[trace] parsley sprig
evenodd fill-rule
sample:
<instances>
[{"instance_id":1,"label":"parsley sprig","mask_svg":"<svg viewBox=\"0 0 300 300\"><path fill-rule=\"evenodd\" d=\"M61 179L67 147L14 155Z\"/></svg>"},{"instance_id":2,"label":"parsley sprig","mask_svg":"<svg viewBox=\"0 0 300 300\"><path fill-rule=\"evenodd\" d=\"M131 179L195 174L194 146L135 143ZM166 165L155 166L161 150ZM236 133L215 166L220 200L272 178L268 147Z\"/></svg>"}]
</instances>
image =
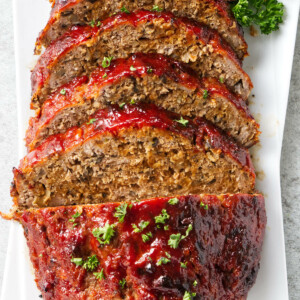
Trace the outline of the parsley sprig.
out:
<instances>
[{"instance_id":1,"label":"parsley sprig","mask_svg":"<svg viewBox=\"0 0 300 300\"><path fill-rule=\"evenodd\" d=\"M161 214L157 216L155 216L155 223L157 224L162 223L160 224L165 224L165 221L169 219L170 217L171 216L167 213L166 209L162 209Z\"/></svg>"},{"instance_id":2,"label":"parsley sprig","mask_svg":"<svg viewBox=\"0 0 300 300\"><path fill-rule=\"evenodd\" d=\"M133 230L134 228L133 232L138 233L142 232L149 224L151 222L147 221L143 221L143 219L138 225L134 224L132 224Z\"/></svg>"},{"instance_id":3,"label":"parsley sprig","mask_svg":"<svg viewBox=\"0 0 300 300\"><path fill-rule=\"evenodd\" d=\"M93 256L88 257L86 261L85 261L81 258L72 258L71 261L73 263L77 266L81 266L85 269L89 271L92 271L98 267L99 263L99 261L96 255L91 255Z\"/></svg>"},{"instance_id":4,"label":"parsley sprig","mask_svg":"<svg viewBox=\"0 0 300 300\"><path fill-rule=\"evenodd\" d=\"M128 204L127 203L123 203L121 204L117 207L115 209L116 212L114 213L114 217L118 218L119 222L121 223L123 222L126 215L127 211Z\"/></svg>"},{"instance_id":5,"label":"parsley sprig","mask_svg":"<svg viewBox=\"0 0 300 300\"><path fill-rule=\"evenodd\" d=\"M189 224L188 229L187 227L186 233L185 235L179 234L181 233L175 234L170 235L170 237L168 241L168 245L172 248L174 249L178 248L180 242L188 236L190 232L193 228L192 224Z\"/></svg>"},{"instance_id":6,"label":"parsley sprig","mask_svg":"<svg viewBox=\"0 0 300 300\"><path fill-rule=\"evenodd\" d=\"M110 225L107 221L104 227L94 228L92 232L93 236L96 237L99 243L105 245L105 244L109 244L111 239L114 235L115 234L115 230L113 229L115 226L115 224Z\"/></svg>"},{"instance_id":7,"label":"parsley sprig","mask_svg":"<svg viewBox=\"0 0 300 300\"><path fill-rule=\"evenodd\" d=\"M284 5L276 0L239 0L234 2L232 10L238 22L243 26L248 27L254 24L259 26L261 33L265 34L269 34L273 31L279 30L279 24L283 23Z\"/></svg>"}]
</instances>

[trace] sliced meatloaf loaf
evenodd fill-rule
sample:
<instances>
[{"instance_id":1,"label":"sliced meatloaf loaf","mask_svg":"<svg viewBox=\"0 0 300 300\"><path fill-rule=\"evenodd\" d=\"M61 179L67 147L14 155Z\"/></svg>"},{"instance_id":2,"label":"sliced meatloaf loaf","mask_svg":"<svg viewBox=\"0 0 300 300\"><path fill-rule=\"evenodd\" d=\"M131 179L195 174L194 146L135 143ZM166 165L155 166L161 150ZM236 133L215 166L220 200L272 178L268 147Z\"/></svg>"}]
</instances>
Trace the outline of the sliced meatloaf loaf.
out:
<instances>
[{"instance_id":1,"label":"sliced meatloaf loaf","mask_svg":"<svg viewBox=\"0 0 300 300\"><path fill-rule=\"evenodd\" d=\"M244 99L248 98L252 85L251 81L246 73L242 70L240 62L230 47L221 39L217 33L203 26L184 19L180 19L169 13L161 13L145 11L139 11L134 13L121 13L103 21L99 27L94 26L73 27L60 38L51 44L42 55L32 72L32 108L39 108L51 91L71 80L75 77L88 74L98 66L108 67L112 58L123 58L133 53L140 52L150 53L155 52L166 55L183 62L189 63L194 70L202 76L214 77L227 85Z\"/></svg>"},{"instance_id":2,"label":"sliced meatloaf loaf","mask_svg":"<svg viewBox=\"0 0 300 300\"><path fill-rule=\"evenodd\" d=\"M78 77L66 85L61 87L44 103L42 108L35 117L30 120L26 138L27 147L31 150L37 146L46 138L51 135L63 132L71 126L78 126L87 121L89 117L99 109L111 104L117 104L122 105L129 102L134 103L141 101L151 102L177 113L191 117L204 117L228 133L244 146L250 146L258 141L258 125L250 114L247 106L242 99L228 91L225 85L212 78L206 78L198 79L189 68L184 65L169 59L161 55L149 54L136 54L127 59L119 59L112 61L108 68L99 67L91 74L90 79L86 76Z\"/></svg>"},{"instance_id":3,"label":"sliced meatloaf loaf","mask_svg":"<svg viewBox=\"0 0 300 300\"><path fill-rule=\"evenodd\" d=\"M133 299L140 300L151 299L180 300L184 299L219 300L245 300L249 290L255 282L258 271L266 223L266 215L263 196L259 195L236 194L238 195L197 195L168 198L159 198L133 203L114 203L95 205L32 209L16 214L15 218L22 224L30 251L30 257L34 267L37 285L41 292L44 300L69 299Z\"/></svg>"},{"instance_id":4,"label":"sliced meatloaf loaf","mask_svg":"<svg viewBox=\"0 0 300 300\"><path fill-rule=\"evenodd\" d=\"M177 114L168 112L153 105L141 104L143 105L126 105L121 108L117 106L98 111L88 122L81 127L74 127L62 134L51 136L37 148L29 153L21 162L19 169L14 170L15 177L12 191L16 204L22 208L77 204L89 204L103 202L140 199L163 195L201 193L221 193L252 192L254 188L255 176L249 153L246 149L240 147L228 138L220 133L216 128L201 119L193 121L181 117Z\"/></svg>"},{"instance_id":5,"label":"sliced meatloaf loaf","mask_svg":"<svg viewBox=\"0 0 300 300\"><path fill-rule=\"evenodd\" d=\"M175 15L181 17L188 17L206 25L211 28L217 30L220 34L232 47L241 59L247 54L247 45L243 37L243 33L241 28L233 17L227 1L219 0L138 0L132 1L118 0L100 0L96 1L84 0L62 0L55 1L50 18L45 28L40 34L36 44L36 52L38 53L42 44L46 46L66 32L72 25L87 25L89 24L97 26L98 22L103 20L115 13L122 11L132 11L140 9L159 11L165 10L170 11Z\"/></svg>"}]
</instances>

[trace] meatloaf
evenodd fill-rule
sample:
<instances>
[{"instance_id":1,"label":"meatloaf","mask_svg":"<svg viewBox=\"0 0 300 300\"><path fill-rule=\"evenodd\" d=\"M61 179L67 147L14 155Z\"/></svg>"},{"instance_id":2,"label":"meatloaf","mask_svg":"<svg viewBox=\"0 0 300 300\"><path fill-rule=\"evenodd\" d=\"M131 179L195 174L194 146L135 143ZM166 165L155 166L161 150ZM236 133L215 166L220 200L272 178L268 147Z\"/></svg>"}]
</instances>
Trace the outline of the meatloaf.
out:
<instances>
[{"instance_id":1,"label":"meatloaf","mask_svg":"<svg viewBox=\"0 0 300 300\"><path fill-rule=\"evenodd\" d=\"M227 85L244 99L248 98L252 85L251 80L241 67L241 63L232 50L219 36L216 32L202 25L194 23L188 20L177 18L170 13L161 13L145 11L139 11L134 13L122 13L111 17L102 22L99 26L74 26L61 37L52 43L41 56L32 72L32 108L39 108L50 92L78 76L90 74L98 65L108 67L112 58L123 58L133 53L140 52L155 52L169 56L177 60L188 63L199 75L204 76L214 77Z\"/></svg>"},{"instance_id":2,"label":"meatloaf","mask_svg":"<svg viewBox=\"0 0 300 300\"><path fill-rule=\"evenodd\" d=\"M175 15L181 17L188 17L206 25L211 28L217 30L220 34L232 47L241 59L247 54L247 45L244 39L242 30L232 15L230 8L226 1L220 0L138 0L134 1L116 0L101 0L96 1L84 0L59 0L54 3L50 18L46 26L40 34L37 40L36 47L36 53L38 53L42 45L46 46L66 32L72 25L86 25L90 24L96 26L101 21L113 14L122 11L133 11L139 9L153 10L160 11L164 10L171 11Z\"/></svg>"},{"instance_id":3,"label":"meatloaf","mask_svg":"<svg viewBox=\"0 0 300 300\"><path fill-rule=\"evenodd\" d=\"M86 123L81 127L73 127L64 133L51 136L38 147L29 153L21 162L19 168L14 170L14 181L12 192L16 205L22 208L77 204L90 204L104 202L141 199L163 195L201 193L231 193L242 192L249 193L253 191L255 182L255 176L249 153L246 149L239 146L220 132L213 126L202 119L191 120L159 108L152 104L114 106L106 109L100 110Z\"/></svg>"},{"instance_id":4,"label":"meatloaf","mask_svg":"<svg viewBox=\"0 0 300 300\"><path fill-rule=\"evenodd\" d=\"M249 147L257 142L259 133L257 124L251 115L247 106L241 98L228 91L225 86L213 78L204 78L200 79L188 68L182 64L171 60L161 55L149 54L136 54L127 59L119 59L112 61L108 68L100 67L93 72L90 77L84 76L76 78L66 85L59 87L44 103L42 109L35 117L30 120L26 136L27 147L31 150L37 146L50 135L60 133L73 126L78 126L87 121L89 117L99 109L111 104L137 103L141 101L150 102L180 114L192 117L204 117L229 134L244 146Z\"/></svg>"},{"instance_id":5,"label":"meatloaf","mask_svg":"<svg viewBox=\"0 0 300 300\"><path fill-rule=\"evenodd\" d=\"M104 299L133 299L140 300L151 299L180 300L184 299L219 300L245 300L248 292L255 282L259 266L266 223L266 215L263 196L259 195L236 194L238 195L196 195L154 199L133 203L129 202L36 209L29 209L14 216L23 226L30 252L30 257L34 267L37 285L41 292L44 300L65 299Z\"/></svg>"}]
</instances>

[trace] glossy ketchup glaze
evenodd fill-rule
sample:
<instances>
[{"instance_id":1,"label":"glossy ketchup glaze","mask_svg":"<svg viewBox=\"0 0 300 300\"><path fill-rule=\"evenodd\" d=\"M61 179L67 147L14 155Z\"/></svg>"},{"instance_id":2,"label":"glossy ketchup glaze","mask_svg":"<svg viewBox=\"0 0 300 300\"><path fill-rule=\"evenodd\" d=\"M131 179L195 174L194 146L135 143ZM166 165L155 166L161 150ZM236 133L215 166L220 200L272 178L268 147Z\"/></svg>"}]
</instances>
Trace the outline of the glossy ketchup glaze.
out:
<instances>
[{"instance_id":1,"label":"glossy ketchup glaze","mask_svg":"<svg viewBox=\"0 0 300 300\"><path fill-rule=\"evenodd\" d=\"M120 203L38 209L25 211L14 216L23 225L35 271L37 283L45 300L52 299L87 299L120 299L134 295L134 299L142 300L149 299L181 300L186 293L195 294L191 299L226 299L230 300L245 299L249 290L255 281L258 270L266 222L266 216L263 197L259 195L250 195L238 194L218 196L211 195L195 196L182 196L166 198L157 198L136 203L127 203L125 209L123 204L123 220L116 215L116 210ZM98 228L103 228L106 223L114 231L106 245L92 233ZM93 256L99 261L90 268L75 264L74 259L86 261ZM170 238L175 235L179 237L178 244L170 243ZM101 272L103 276L98 280L95 275Z\"/></svg>"},{"instance_id":2,"label":"glossy ketchup glaze","mask_svg":"<svg viewBox=\"0 0 300 300\"><path fill-rule=\"evenodd\" d=\"M143 127L152 127L178 134L188 139L193 143L196 139L196 149L203 151L209 143L209 147L220 151L230 156L245 168L252 173L255 178L254 170L248 150L238 145L229 138L223 134L212 125L203 119L199 118L194 121L186 117L187 124L182 124L178 122L182 117L178 114L167 111L152 104L142 103L137 105L126 105L122 108L116 105L100 110L93 115L87 123L80 127L74 127L61 134L57 134L49 137L38 147L27 154L20 162L19 171L23 173L31 170L34 165L42 162L46 159L55 154L61 154L81 145L90 139L108 133L116 135L122 130L128 128L134 128L139 129Z\"/></svg>"},{"instance_id":3,"label":"glossy ketchup glaze","mask_svg":"<svg viewBox=\"0 0 300 300\"><path fill-rule=\"evenodd\" d=\"M89 77L85 76L79 77L74 79L69 83L58 88L44 103L42 109L36 117L30 119L29 126L26 136L26 144L32 149L30 145L38 135L40 131L54 119L57 114L67 108L86 102L90 101L98 96L101 91L101 89L109 85L114 84L127 77L140 77L151 76L166 77L192 91L196 89L202 98L205 89L211 97L220 95L228 99L249 121L253 119L245 102L238 96L229 91L224 84L220 84L216 79L210 78L198 78L194 72L186 65L159 54L147 54L137 53L126 59L119 59L113 60L108 68L98 67ZM60 91L64 91L63 95Z\"/></svg>"},{"instance_id":4,"label":"glossy ketchup glaze","mask_svg":"<svg viewBox=\"0 0 300 300\"><path fill-rule=\"evenodd\" d=\"M54 41L45 51L41 56L31 74L32 86L32 94L34 94L43 86L50 76L52 67L67 53L77 46L88 42L90 44L96 43L96 38L100 36L102 32L113 29L118 26L129 24L135 27L146 22L150 22L156 19L162 19L176 27L182 26L186 28L186 33L191 36L195 35L198 42L201 42L206 45L211 44L215 52L218 52L229 57L240 67L241 63L232 49L220 37L214 30L212 30L205 26L185 18L176 18L172 13L166 12L161 12L161 13L142 10L131 13L121 13L108 18L102 22L100 26L74 26L61 37Z\"/></svg>"}]
</instances>

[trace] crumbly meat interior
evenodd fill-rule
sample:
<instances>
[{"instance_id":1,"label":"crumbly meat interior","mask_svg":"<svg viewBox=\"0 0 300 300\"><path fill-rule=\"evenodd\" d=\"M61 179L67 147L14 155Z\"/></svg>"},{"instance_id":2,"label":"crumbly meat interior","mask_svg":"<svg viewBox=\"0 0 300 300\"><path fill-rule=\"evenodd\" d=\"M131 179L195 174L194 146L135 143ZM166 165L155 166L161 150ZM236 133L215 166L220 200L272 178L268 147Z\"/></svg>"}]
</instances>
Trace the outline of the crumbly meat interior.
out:
<instances>
[{"instance_id":1,"label":"crumbly meat interior","mask_svg":"<svg viewBox=\"0 0 300 300\"><path fill-rule=\"evenodd\" d=\"M34 144L37 146L46 138L50 135L63 132L68 128L75 126L79 126L88 121L88 118L99 109L103 108L110 104L117 104L121 105L123 103L144 101L153 103L168 110L190 117L204 117L229 134L233 137L242 145L247 147L252 145L256 142L258 133L255 121L246 116L244 112L236 108L232 102L221 95L215 94L203 97L198 90L190 90L164 76L160 77L156 76L145 76L141 77L129 77L123 78L114 83L98 89L96 86L92 97L73 106L67 108L58 113L50 123L45 125L35 138Z\"/></svg>"},{"instance_id":2,"label":"crumbly meat interior","mask_svg":"<svg viewBox=\"0 0 300 300\"><path fill-rule=\"evenodd\" d=\"M238 66L228 57L215 52L210 44L206 45L202 44L194 35L187 34L186 27L182 26L177 27L161 18L149 22L143 23L136 27L131 25L121 25L109 30L105 30L96 41L90 44L84 44L73 49L62 58L52 69L49 81L42 89L38 96L33 96L33 104L37 101L43 102L48 94L77 76L85 74L89 74L97 65L101 65L104 57L124 58L133 53L141 52L148 53L156 52L165 55L170 56L174 59L190 64L193 69L201 76L214 77L223 82L233 91L239 94L244 99L248 98L251 88L249 79L239 66Z\"/></svg>"},{"instance_id":3,"label":"crumbly meat interior","mask_svg":"<svg viewBox=\"0 0 300 300\"><path fill-rule=\"evenodd\" d=\"M175 194L226 193L249 193L253 191L253 177L231 158L207 146L206 151L196 148L192 141L184 137L154 128L144 127L140 130L132 129L127 129L120 132L117 137L110 134L106 134L89 140L83 145L63 154L50 157L44 162L35 166L32 171L21 175L17 180L18 192L18 205L22 208L80 204L89 204L105 202L125 201L132 201L136 199L149 198L163 195L170 196Z\"/></svg>"},{"instance_id":4,"label":"crumbly meat interior","mask_svg":"<svg viewBox=\"0 0 300 300\"><path fill-rule=\"evenodd\" d=\"M246 43L239 33L238 25L233 17L228 24L220 12L214 1L184 0L137 0L133 1L119 0L106 0L104 1L79 1L79 3L69 9L64 10L59 18L55 23L51 25L42 42L47 45L65 32L65 30L73 25L79 25L88 24L94 20L102 20L114 13L119 12L121 7L126 7L129 11L133 11L139 9L151 10L155 4L162 10L170 11L177 16L190 18L207 25L212 28L217 30L221 35L233 48L237 53L240 59L241 57L242 59L247 49Z\"/></svg>"}]
</instances>

